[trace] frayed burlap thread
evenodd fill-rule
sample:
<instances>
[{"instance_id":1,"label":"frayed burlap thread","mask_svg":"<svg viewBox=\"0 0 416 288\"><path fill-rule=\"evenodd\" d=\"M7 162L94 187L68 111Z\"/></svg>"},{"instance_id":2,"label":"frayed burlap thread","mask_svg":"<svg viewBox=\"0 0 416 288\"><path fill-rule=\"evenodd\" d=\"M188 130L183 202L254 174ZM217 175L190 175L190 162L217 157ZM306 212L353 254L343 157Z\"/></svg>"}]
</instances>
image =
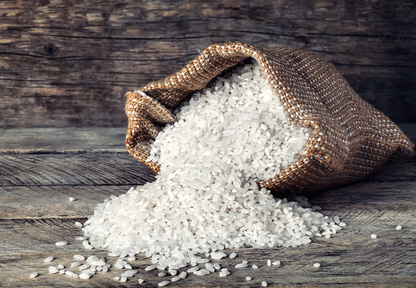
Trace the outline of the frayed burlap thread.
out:
<instances>
[{"instance_id":1,"label":"frayed burlap thread","mask_svg":"<svg viewBox=\"0 0 416 288\"><path fill-rule=\"evenodd\" d=\"M279 174L272 178L259 182L259 186L278 192L301 193L321 190L358 180L370 174L385 163L413 156L415 146L389 118L359 97L333 65L322 60L311 53L300 49L282 47L262 48L240 43L212 44L196 58L178 72L159 81L149 83L139 91L127 93L126 111L129 123L126 139L126 147L131 155L158 174L160 166L156 163L145 161L150 153L149 141L157 136L158 131L155 124L175 123L176 119L169 110L178 106L186 97L208 85L211 80L227 69L250 57L259 63L266 76L276 92L276 100L283 105L286 116L291 123L311 128L313 132L304 146L301 159L297 162L287 167Z\"/></svg>"}]
</instances>

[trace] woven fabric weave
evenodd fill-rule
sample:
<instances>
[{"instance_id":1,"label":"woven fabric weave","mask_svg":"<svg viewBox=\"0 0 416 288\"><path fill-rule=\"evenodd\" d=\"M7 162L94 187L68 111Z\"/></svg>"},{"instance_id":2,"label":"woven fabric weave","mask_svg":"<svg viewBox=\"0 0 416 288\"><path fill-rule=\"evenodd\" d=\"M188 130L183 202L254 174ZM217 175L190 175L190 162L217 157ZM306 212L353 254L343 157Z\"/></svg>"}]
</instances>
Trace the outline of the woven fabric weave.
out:
<instances>
[{"instance_id":1,"label":"woven fabric weave","mask_svg":"<svg viewBox=\"0 0 416 288\"><path fill-rule=\"evenodd\" d=\"M413 156L415 146L389 118L359 97L333 65L320 59L310 52L295 48L278 47L272 48L262 48L240 43L212 44L196 58L178 72L159 81L149 83L139 91L126 93L127 99L125 108L129 123L126 139L126 148L133 157L150 167L155 173L159 173L159 164L145 161L150 153L150 139L154 139L158 132L155 124L175 123L176 119L168 109L176 107L188 96L204 87L223 71L250 57L258 62L276 93L276 101L280 101L284 108L286 116L292 123L313 129L313 132L304 146L301 160L285 168L281 173L270 179L264 179L258 185L277 192L302 193L325 189L358 180L370 174L387 162Z\"/></svg>"}]
</instances>

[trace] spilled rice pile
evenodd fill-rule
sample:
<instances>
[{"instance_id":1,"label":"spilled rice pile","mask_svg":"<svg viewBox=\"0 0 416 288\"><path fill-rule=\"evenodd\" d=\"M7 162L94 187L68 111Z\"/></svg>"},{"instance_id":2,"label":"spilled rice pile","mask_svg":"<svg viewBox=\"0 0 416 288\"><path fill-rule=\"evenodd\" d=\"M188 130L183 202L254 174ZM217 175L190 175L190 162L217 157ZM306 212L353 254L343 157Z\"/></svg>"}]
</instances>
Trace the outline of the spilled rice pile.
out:
<instances>
[{"instance_id":1,"label":"spilled rice pile","mask_svg":"<svg viewBox=\"0 0 416 288\"><path fill-rule=\"evenodd\" d=\"M84 225L84 244L87 249L100 248L110 250L110 255L120 257L113 266L133 270L115 280L125 281L137 272L124 259L142 255L150 258L151 264L146 269L159 269L161 273L168 274L173 277L158 284L163 286L182 279L189 273L204 275L216 272L225 277L231 272L210 261L228 256L221 250L248 247L263 248L294 247L311 242L312 237L329 237L346 225L337 217L329 218L318 212L318 207L311 207L305 198L298 197L295 202L274 198L268 190L259 188L255 182L273 177L283 168L297 161L311 130L293 125L287 121L283 109L257 64L247 64L234 69L229 79L218 77L213 85L194 96L176 111L177 122L164 128L151 145L152 149L148 161L156 161L162 166L156 181L130 190L124 195L112 197L96 207L94 213ZM89 258L89 265L79 277L87 279L100 270L107 270L111 267L103 258ZM269 265L281 265L278 261L270 261ZM248 263L244 261L236 265L247 267Z\"/></svg>"}]
</instances>

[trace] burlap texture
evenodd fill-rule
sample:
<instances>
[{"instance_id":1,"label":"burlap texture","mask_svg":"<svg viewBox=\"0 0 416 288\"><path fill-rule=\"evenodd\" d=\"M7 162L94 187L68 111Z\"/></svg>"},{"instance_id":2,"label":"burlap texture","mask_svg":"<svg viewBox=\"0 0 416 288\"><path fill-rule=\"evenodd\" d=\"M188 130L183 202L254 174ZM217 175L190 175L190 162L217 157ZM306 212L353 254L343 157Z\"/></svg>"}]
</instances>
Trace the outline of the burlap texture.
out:
<instances>
[{"instance_id":1,"label":"burlap texture","mask_svg":"<svg viewBox=\"0 0 416 288\"><path fill-rule=\"evenodd\" d=\"M163 124L176 122L175 118L168 109L178 106L182 100L197 90L204 88L209 82L223 71L250 57L260 64L269 81L276 91L276 100L283 105L287 118L294 124L312 128L313 132L304 146L304 156L297 162L287 167L279 174L272 178L259 182L259 186L278 192L302 193L320 190L358 180L368 175L387 162L413 156L415 146L389 118L359 97L333 65L322 60L309 52L294 48L261 48L239 43L211 45L180 71L159 81L150 83L139 91L126 93L127 99L125 108L128 118L128 129L126 139L126 147L131 155L151 168L155 173L159 173L159 164L152 162L146 162L150 149L149 141L157 136L158 131L154 123Z\"/></svg>"}]
</instances>

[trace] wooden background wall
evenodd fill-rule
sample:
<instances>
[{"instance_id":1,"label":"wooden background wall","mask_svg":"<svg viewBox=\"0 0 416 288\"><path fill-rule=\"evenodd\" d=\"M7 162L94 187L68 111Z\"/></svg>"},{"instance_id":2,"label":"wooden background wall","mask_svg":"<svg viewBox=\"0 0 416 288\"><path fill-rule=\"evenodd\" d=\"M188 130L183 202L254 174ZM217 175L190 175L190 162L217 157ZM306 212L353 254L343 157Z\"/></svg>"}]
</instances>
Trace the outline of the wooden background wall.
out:
<instances>
[{"instance_id":1,"label":"wooden background wall","mask_svg":"<svg viewBox=\"0 0 416 288\"><path fill-rule=\"evenodd\" d=\"M172 1L166 0L128 0L120 1L81 0L0 0L0 128L61 127L112 127L126 125L127 121L124 112L124 92L137 88L153 80L158 80L179 69L210 44L214 42L239 41L270 46L295 46L313 51L336 66L361 96L381 110L398 123L416 122L416 56L416 0L393 1L389 0L277 0L273 1L251 0Z\"/></svg>"}]
</instances>

